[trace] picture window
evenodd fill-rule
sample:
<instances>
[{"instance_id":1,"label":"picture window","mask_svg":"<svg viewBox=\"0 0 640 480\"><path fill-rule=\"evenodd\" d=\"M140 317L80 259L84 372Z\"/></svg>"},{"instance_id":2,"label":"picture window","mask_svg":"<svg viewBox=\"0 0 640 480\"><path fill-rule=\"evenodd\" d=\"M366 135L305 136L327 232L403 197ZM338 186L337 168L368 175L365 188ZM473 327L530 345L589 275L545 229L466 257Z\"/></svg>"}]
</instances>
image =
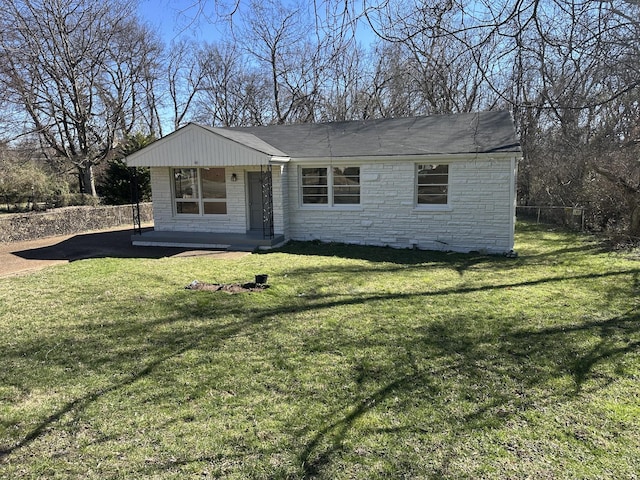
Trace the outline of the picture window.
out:
<instances>
[{"instance_id":1,"label":"picture window","mask_svg":"<svg viewBox=\"0 0 640 480\"><path fill-rule=\"evenodd\" d=\"M174 183L174 194L175 212L179 215L185 214L196 215L222 215L227 213L226 191L225 168L177 168L172 170Z\"/></svg>"}]
</instances>

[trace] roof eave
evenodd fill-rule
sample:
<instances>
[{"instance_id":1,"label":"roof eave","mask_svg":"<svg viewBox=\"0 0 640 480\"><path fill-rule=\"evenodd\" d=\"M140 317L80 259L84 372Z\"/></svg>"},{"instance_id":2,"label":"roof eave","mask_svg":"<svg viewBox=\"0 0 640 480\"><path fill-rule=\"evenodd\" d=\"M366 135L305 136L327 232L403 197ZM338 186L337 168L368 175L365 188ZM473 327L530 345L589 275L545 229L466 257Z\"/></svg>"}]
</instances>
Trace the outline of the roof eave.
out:
<instances>
[{"instance_id":1,"label":"roof eave","mask_svg":"<svg viewBox=\"0 0 640 480\"><path fill-rule=\"evenodd\" d=\"M513 151L472 152L458 153L435 153L413 154L383 155L349 156L329 156L307 157L291 157L290 160L294 162L343 162L353 161L358 162L364 162L397 161L412 161L436 159L443 160L462 160L472 158L485 158L508 159L521 156L521 150Z\"/></svg>"}]
</instances>

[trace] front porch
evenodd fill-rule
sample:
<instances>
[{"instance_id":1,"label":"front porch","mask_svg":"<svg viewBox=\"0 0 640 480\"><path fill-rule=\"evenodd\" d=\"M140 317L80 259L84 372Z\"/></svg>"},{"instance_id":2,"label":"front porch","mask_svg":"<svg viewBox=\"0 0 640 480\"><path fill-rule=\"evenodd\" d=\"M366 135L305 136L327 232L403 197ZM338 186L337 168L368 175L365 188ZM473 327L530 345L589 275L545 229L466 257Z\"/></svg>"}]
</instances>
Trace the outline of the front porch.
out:
<instances>
[{"instance_id":1,"label":"front porch","mask_svg":"<svg viewBox=\"0 0 640 480\"><path fill-rule=\"evenodd\" d=\"M266 250L278 247L286 243L285 236L276 234L273 238L263 238L263 232L249 232L245 234L223 233L195 232L161 231L152 230L132 235L131 240L133 245L142 246L176 247L185 248L239 251L247 251Z\"/></svg>"}]
</instances>

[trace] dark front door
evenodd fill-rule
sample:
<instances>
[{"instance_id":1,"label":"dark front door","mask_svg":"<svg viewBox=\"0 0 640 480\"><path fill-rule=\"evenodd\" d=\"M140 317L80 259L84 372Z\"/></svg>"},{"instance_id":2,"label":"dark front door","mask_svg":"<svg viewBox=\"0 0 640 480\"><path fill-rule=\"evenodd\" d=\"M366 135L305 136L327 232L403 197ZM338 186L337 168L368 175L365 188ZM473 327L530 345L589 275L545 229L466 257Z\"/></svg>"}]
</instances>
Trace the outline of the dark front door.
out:
<instances>
[{"instance_id":1,"label":"dark front door","mask_svg":"<svg viewBox=\"0 0 640 480\"><path fill-rule=\"evenodd\" d=\"M260 172L249 172L248 177L249 225L250 230L262 231L263 227L263 216L262 193L262 181Z\"/></svg>"}]
</instances>

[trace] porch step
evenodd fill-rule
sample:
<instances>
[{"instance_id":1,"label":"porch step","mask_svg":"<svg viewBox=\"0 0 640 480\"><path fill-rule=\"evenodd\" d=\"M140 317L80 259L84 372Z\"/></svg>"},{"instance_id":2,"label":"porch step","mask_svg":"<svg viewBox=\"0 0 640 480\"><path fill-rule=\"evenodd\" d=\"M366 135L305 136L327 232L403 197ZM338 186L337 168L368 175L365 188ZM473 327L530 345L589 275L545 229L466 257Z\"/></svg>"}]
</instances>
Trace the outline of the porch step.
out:
<instances>
[{"instance_id":1,"label":"porch step","mask_svg":"<svg viewBox=\"0 0 640 480\"><path fill-rule=\"evenodd\" d=\"M225 249L231 251L246 252L253 252L257 250L258 248L257 246L251 245L241 244L243 245L231 245Z\"/></svg>"}]
</instances>

